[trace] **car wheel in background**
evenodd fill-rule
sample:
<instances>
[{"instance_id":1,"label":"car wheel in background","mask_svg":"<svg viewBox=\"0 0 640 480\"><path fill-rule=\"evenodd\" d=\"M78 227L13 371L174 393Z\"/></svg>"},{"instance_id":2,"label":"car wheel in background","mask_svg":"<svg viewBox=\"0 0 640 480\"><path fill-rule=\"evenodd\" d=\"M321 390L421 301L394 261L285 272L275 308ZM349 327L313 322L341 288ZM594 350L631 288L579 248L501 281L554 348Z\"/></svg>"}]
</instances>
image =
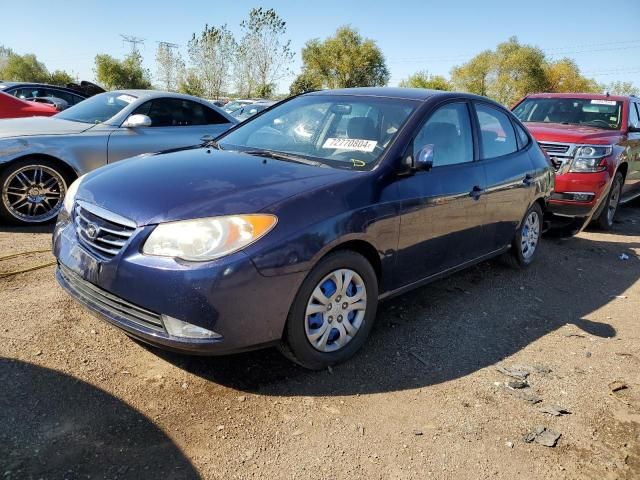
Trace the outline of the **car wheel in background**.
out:
<instances>
[{"instance_id":1,"label":"car wheel in background","mask_svg":"<svg viewBox=\"0 0 640 480\"><path fill-rule=\"evenodd\" d=\"M506 263L515 268L520 268L525 267L531 264L535 258L539 249L539 244L541 237L543 221L542 211L539 204L535 203L530 208L525 215L516 233L510 249L503 257Z\"/></svg>"},{"instance_id":2,"label":"car wheel in background","mask_svg":"<svg viewBox=\"0 0 640 480\"><path fill-rule=\"evenodd\" d=\"M621 172L617 172L612 183L610 190L605 201L605 204L597 218L593 219L593 223L603 230L609 230L612 228L619 203L624 183L624 178Z\"/></svg>"},{"instance_id":3,"label":"car wheel in background","mask_svg":"<svg viewBox=\"0 0 640 480\"><path fill-rule=\"evenodd\" d=\"M58 165L54 162L44 159L25 159L11 164L3 169L0 175L0 219L14 224L31 225L43 224L55 219L62 206L69 182L69 180Z\"/></svg>"},{"instance_id":4,"label":"car wheel in background","mask_svg":"<svg viewBox=\"0 0 640 480\"><path fill-rule=\"evenodd\" d=\"M288 317L283 341L280 349L287 357L306 368L317 370L345 361L355 354L366 340L371 330L376 315L378 300L378 286L375 271L366 258L356 252L344 250L330 254L319 262L307 276L296 296Z\"/></svg>"}]
</instances>

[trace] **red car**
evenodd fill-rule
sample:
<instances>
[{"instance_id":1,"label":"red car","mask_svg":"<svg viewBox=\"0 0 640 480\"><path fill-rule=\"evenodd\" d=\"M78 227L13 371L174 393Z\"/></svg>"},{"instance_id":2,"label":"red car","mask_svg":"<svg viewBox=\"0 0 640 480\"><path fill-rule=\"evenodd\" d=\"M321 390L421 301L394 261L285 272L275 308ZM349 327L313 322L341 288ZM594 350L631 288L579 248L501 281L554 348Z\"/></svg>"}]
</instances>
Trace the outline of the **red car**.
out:
<instances>
[{"instance_id":1,"label":"red car","mask_svg":"<svg viewBox=\"0 0 640 480\"><path fill-rule=\"evenodd\" d=\"M0 92L0 119L24 117L43 116L51 116L59 112L54 106L46 104L26 101L4 93Z\"/></svg>"},{"instance_id":2,"label":"red car","mask_svg":"<svg viewBox=\"0 0 640 480\"><path fill-rule=\"evenodd\" d=\"M548 211L556 217L575 218L580 229L591 221L604 229L611 229L618 206L640 196L640 98L633 96L617 96L567 93L563 94L532 94L521 100L513 109L513 113L522 121L549 156L556 170L555 191L548 203Z\"/></svg>"}]
</instances>

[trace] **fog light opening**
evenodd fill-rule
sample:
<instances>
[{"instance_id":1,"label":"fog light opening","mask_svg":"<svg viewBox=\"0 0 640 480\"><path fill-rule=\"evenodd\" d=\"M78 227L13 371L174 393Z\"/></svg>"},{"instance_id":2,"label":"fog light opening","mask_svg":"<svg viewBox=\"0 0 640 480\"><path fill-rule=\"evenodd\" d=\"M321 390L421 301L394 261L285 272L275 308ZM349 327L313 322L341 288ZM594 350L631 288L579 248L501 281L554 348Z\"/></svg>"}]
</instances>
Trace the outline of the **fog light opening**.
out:
<instances>
[{"instance_id":1,"label":"fog light opening","mask_svg":"<svg viewBox=\"0 0 640 480\"><path fill-rule=\"evenodd\" d=\"M165 327L169 335L181 338L202 339L223 339L222 335L212 331L177 319L166 315L161 315Z\"/></svg>"}]
</instances>

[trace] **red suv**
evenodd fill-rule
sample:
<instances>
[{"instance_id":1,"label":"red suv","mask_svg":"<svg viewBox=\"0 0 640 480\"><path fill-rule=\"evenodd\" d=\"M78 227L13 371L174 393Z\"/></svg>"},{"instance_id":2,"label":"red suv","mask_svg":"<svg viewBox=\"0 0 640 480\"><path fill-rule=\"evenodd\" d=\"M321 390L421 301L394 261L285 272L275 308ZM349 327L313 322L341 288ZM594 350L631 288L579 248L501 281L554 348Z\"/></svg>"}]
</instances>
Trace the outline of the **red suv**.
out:
<instances>
[{"instance_id":1,"label":"red suv","mask_svg":"<svg viewBox=\"0 0 640 480\"><path fill-rule=\"evenodd\" d=\"M605 230L611 228L618 205L627 202L640 195L640 98L633 96L617 96L567 93L563 94L532 94L521 100L513 109L513 113L523 122L540 145L548 154L556 170L555 192L549 201L548 211L556 216L577 218L581 227L592 221Z\"/></svg>"}]
</instances>

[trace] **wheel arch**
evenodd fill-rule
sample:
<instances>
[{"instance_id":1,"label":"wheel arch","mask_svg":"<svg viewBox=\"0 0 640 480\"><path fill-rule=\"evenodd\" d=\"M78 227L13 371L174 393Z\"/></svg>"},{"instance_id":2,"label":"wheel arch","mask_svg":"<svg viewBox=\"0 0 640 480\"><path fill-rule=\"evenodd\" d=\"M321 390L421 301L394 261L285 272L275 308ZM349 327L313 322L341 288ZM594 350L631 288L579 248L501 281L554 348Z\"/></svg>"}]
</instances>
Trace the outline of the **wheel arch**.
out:
<instances>
[{"instance_id":1,"label":"wheel arch","mask_svg":"<svg viewBox=\"0 0 640 480\"><path fill-rule=\"evenodd\" d=\"M339 251L353 251L363 256L372 266L376 274L376 276L379 285L381 285L382 279L382 264L379 253L372 243L362 239L349 239L333 246L327 251L322 254L318 260L318 262L330 254Z\"/></svg>"},{"instance_id":2,"label":"wheel arch","mask_svg":"<svg viewBox=\"0 0 640 480\"><path fill-rule=\"evenodd\" d=\"M42 153L31 153L14 158L7 162L0 165L0 170L2 171L14 164L18 162L30 159L34 159L47 160L52 162L59 166L60 166L62 172L69 181L69 184L79 176L77 171L68 163L58 157Z\"/></svg>"}]
</instances>

